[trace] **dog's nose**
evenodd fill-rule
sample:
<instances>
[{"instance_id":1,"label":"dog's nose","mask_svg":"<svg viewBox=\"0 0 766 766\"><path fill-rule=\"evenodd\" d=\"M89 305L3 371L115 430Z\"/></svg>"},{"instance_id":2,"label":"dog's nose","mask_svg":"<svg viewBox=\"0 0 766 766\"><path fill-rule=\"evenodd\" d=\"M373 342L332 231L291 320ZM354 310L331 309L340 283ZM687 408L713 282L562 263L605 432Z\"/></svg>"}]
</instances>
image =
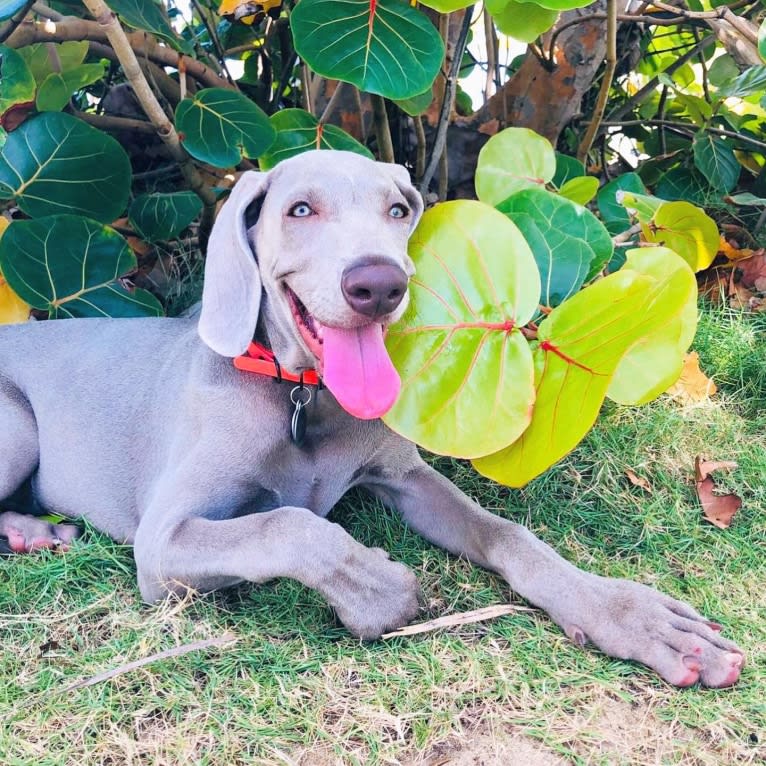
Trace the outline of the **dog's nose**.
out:
<instances>
[{"instance_id":1,"label":"dog's nose","mask_svg":"<svg viewBox=\"0 0 766 766\"><path fill-rule=\"evenodd\" d=\"M342 292L347 302L354 311L374 319L381 317L395 310L402 300L407 290L408 279L406 273L399 267L392 264L375 263L352 266L344 272L341 283Z\"/></svg>"}]
</instances>

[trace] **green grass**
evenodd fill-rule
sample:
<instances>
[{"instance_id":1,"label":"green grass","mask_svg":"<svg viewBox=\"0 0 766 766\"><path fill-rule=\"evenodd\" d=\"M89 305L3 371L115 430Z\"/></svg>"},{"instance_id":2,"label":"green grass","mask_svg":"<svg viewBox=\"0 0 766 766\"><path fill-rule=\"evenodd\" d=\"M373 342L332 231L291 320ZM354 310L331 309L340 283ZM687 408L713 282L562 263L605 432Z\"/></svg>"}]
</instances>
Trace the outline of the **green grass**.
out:
<instances>
[{"instance_id":1,"label":"green grass","mask_svg":"<svg viewBox=\"0 0 766 766\"><path fill-rule=\"evenodd\" d=\"M737 687L727 690L673 689L642 667L573 646L542 612L522 612L492 621L409 638L363 644L349 637L317 595L288 580L236 589L152 608L140 604L130 550L93 533L68 553L5 558L0 563L0 749L4 766L79 764L309 764L446 763L459 749L488 764L507 763L525 747L522 763L633 764L762 763L766 757L766 545L766 318L707 308L695 344L705 370L715 378L720 392L709 403L684 409L665 397L640 409L607 405L597 426L573 454L519 492L485 482L463 463L437 458L438 467L489 509L526 524L569 559L592 571L637 579L687 600L716 620L748 653L748 664ZM384 547L416 571L426 591L428 617L490 605L510 597L502 580L429 546L376 503L356 493L333 513L360 541ZM739 461L739 469L719 479L722 486L743 496L743 506L730 530L719 530L703 521L693 488L693 462L696 454ZM224 635L229 630L238 642L160 661L88 687L61 693L72 683L175 646ZM651 491L632 486L624 474L628 467L651 483Z\"/></svg>"}]
</instances>

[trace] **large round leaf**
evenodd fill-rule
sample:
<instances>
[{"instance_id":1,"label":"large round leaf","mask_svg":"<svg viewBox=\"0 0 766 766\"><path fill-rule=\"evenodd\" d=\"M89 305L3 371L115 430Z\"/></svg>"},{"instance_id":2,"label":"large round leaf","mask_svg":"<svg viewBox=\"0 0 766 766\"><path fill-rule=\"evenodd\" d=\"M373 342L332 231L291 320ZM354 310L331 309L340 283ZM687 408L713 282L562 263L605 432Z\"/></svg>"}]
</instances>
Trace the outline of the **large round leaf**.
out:
<instances>
[{"instance_id":1,"label":"large round leaf","mask_svg":"<svg viewBox=\"0 0 766 766\"><path fill-rule=\"evenodd\" d=\"M63 43L54 43L50 42L38 43L22 47L18 52L24 59L38 84L42 83L49 75L55 72L65 72L81 65L84 61L88 53L89 45L86 41L68 41Z\"/></svg>"},{"instance_id":2,"label":"large round leaf","mask_svg":"<svg viewBox=\"0 0 766 766\"><path fill-rule=\"evenodd\" d=\"M0 267L7 281L18 295L33 307L49 311L52 317L137 316L156 316L162 313L161 306L151 294L143 290L128 290L117 279L136 267L136 260L126 241L112 229L92 220L72 215L60 215L13 222L0 241Z\"/></svg>"},{"instance_id":3,"label":"large round leaf","mask_svg":"<svg viewBox=\"0 0 766 766\"><path fill-rule=\"evenodd\" d=\"M59 111L65 107L74 93L99 80L104 76L105 70L103 63L96 64L83 64L72 68L62 73L52 73L47 76L40 85L36 97L36 107L38 111Z\"/></svg>"},{"instance_id":4,"label":"large round leaf","mask_svg":"<svg viewBox=\"0 0 766 766\"><path fill-rule=\"evenodd\" d=\"M613 251L613 243L606 229L590 211L574 202L539 188L532 188L516 193L497 206L498 210L505 214L518 226L531 248L539 269L542 285L541 304L554 308L580 289L585 282L597 274L611 258Z\"/></svg>"},{"instance_id":5,"label":"large round leaf","mask_svg":"<svg viewBox=\"0 0 766 766\"><path fill-rule=\"evenodd\" d=\"M515 0L508 0L503 9L496 13L491 13L498 29L503 33L522 42L530 43L537 39L541 34L552 27L558 17L558 11L545 8L535 2L519 2Z\"/></svg>"},{"instance_id":6,"label":"large round leaf","mask_svg":"<svg viewBox=\"0 0 766 766\"><path fill-rule=\"evenodd\" d=\"M276 139L267 151L259 157L259 165L261 169L268 170L284 159L314 149L330 149L350 151L372 158L372 153L347 133L337 126L320 124L319 120L307 111L295 108L282 110L269 117L270 121L276 132Z\"/></svg>"},{"instance_id":7,"label":"large round leaf","mask_svg":"<svg viewBox=\"0 0 766 766\"><path fill-rule=\"evenodd\" d=\"M23 212L32 217L64 212L81 214L105 222L114 220L123 212L128 198L131 175L129 159L123 148L113 138L75 118L63 113L45 113L25 122L10 134L0 152L0 198L13 197Z\"/></svg>"},{"instance_id":8,"label":"large round leaf","mask_svg":"<svg viewBox=\"0 0 766 766\"><path fill-rule=\"evenodd\" d=\"M693 146L694 163L698 170L702 173L713 188L724 193L731 191L736 185L740 175L741 168L732 148L725 142L703 131L694 138Z\"/></svg>"},{"instance_id":9,"label":"large round leaf","mask_svg":"<svg viewBox=\"0 0 766 766\"><path fill-rule=\"evenodd\" d=\"M700 209L686 201L662 202L647 225L642 223L642 232L646 241L665 246L677 253L691 266L694 271L699 271L708 267L716 256L719 243L719 233L715 222Z\"/></svg>"},{"instance_id":10,"label":"large round leaf","mask_svg":"<svg viewBox=\"0 0 766 766\"><path fill-rule=\"evenodd\" d=\"M2 89L0 93L0 118L9 109L18 104L28 103L34 100L36 87L35 79L26 64L22 56L13 49L0 44L0 82Z\"/></svg>"},{"instance_id":11,"label":"large round leaf","mask_svg":"<svg viewBox=\"0 0 766 766\"><path fill-rule=\"evenodd\" d=\"M515 193L527 188L540 187L552 180L556 170L556 157L553 148L548 140L531 130L523 128L507 128L489 139L479 153L475 182L477 195L481 201L491 205L496 205Z\"/></svg>"},{"instance_id":12,"label":"large round leaf","mask_svg":"<svg viewBox=\"0 0 766 766\"><path fill-rule=\"evenodd\" d=\"M473 4L473 0L422 0L422 5L432 8L441 13L448 13L465 8Z\"/></svg>"},{"instance_id":13,"label":"large round leaf","mask_svg":"<svg viewBox=\"0 0 766 766\"><path fill-rule=\"evenodd\" d=\"M162 6L154 0L109 0L109 7L116 12L123 22L136 29L148 31L167 42L176 49L189 55L193 54L194 49L191 43L179 37L172 28Z\"/></svg>"},{"instance_id":14,"label":"large round leaf","mask_svg":"<svg viewBox=\"0 0 766 766\"><path fill-rule=\"evenodd\" d=\"M178 105L175 112L177 129L181 132L184 146L189 153L197 159L222 168L227 168L238 164L243 158L256 159L271 146L276 136L267 116L256 104L240 93L222 88L201 89L193 98L184 99Z\"/></svg>"},{"instance_id":15,"label":"large round leaf","mask_svg":"<svg viewBox=\"0 0 766 766\"><path fill-rule=\"evenodd\" d=\"M539 276L531 252L515 225L489 206L466 200L444 203L426 212L411 239L410 252L418 271L410 284L411 303L402 321L388 331L387 347L402 378L402 394L384 420L393 429L434 452L467 458L492 452L516 438L527 426L534 397L532 361L529 345L519 330L538 308Z\"/></svg>"},{"instance_id":16,"label":"large round leaf","mask_svg":"<svg viewBox=\"0 0 766 766\"><path fill-rule=\"evenodd\" d=\"M300 0L292 12L290 20L296 50L314 71L322 76L352 83L362 90L392 99L407 99L422 93L431 85L437 75L444 56L444 45L436 29L425 15L402 0Z\"/></svg>"},{"instance_id":17,"label":"large round leaf","mask_svg":"<svg viewBox=\"0 0 766 766\"><path fill-rule=\"evenodd\" d=\"M698 294L695 276L688 264L674 252L663 247L631 249L627 253L626 269L651 276L663 285L663 289L673 295L673 300L680 300L682 305L679 313L671 318L666 325L636 342L621 360L607 391L607 396L620 404L633 405L643 404L657 397L676 381L681 373L684 356L694 337L697 325L697 300ZM665 300L660 292L655 299L661 303Z\"/></svg>"},{"instance_id":18,"label":"large round leaf","mask_svg":"<svg viewBox=\"0 0 766 766\"><path fill-rule=\"evenodd\" d=\"M201 212L202 202L194 192L177 192L164 194L159 193L138 195L129 208L129 220L141 237L152 242L169 240L178 236L195 218Z\"/></svg>"},{"instance_id":19,"label":"large round leaf","mask_svg":"<svg viewBox=\"0 0 766 766\"><path fill-rule=\"evenodd\" d=\"M534 352L537 397L530 425L515 443L495 454L474 460L474 465L480 473L510 486L522 486L549 467L575 447L594 423L613 375L626 351L642 338L667 327L682 312L688 292L685 284L674 283L670 286L646 274L624 269L589 286L552 311L539 327L539 344Z\"/></svg>"}]
</instances>

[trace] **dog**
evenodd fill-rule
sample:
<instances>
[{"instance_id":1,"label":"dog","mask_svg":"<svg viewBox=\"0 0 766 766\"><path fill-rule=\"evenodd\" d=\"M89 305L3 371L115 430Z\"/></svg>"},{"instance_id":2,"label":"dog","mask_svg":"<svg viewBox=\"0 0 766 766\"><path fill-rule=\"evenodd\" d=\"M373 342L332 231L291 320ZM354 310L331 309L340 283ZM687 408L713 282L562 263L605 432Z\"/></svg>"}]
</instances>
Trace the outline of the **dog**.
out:
<instances>
[{"instance_id":1,"label":"dog","mask_svg":"<svg viewBox=\"0 0 766 766\"><path fill-rule=\"evenodd\" d=\"M503 576L517 593L546 612L579 646L591 642L608 655L643 662L671 684L722 687L735 683L745 660L742 652L694 608L640 584L578 570L522 526L484 510L421 459L415 445L389 429L380 418L397 398L399 379L383 346L383 330L406 311L408 280L415 271L406 244L424 208L405 168L345 152L321 150L286 159L269 172L244 172L216 219L209 242L199 318L98 319L39 322L0 328L0 498L13 498L27 486L39 508L86 519L109 536L133 545L140 591L147 603L186 589L208 591L245 581L260 583L277 577L290 577L321 593L351 634L370 640L412 621L419 613L420 589L414 573L379 549L363 546L325 516L349 488L363 487L398 512L407 525L431 542ZM69 544L76 527L5 509L0 515L0 534L15 553ZM231 359L267 369L264 375L238 368ZM244 355L254 337L259 343L255 354Z\"/></svg>"}]
</instances>

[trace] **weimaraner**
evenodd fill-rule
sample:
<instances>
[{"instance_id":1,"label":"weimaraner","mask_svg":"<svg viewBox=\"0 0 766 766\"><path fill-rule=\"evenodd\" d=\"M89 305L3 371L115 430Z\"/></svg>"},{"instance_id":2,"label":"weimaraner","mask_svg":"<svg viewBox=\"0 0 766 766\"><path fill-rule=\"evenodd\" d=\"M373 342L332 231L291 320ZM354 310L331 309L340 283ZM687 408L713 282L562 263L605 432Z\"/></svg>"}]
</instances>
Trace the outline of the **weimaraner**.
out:
<instances>
[{"instance_id":1,"label":"weimaraner","mask_svg":"<svg viewBox=\"0 0 766 766\"><path fill-rule=\"evenodd\" d=\"M209 244L200 318L48 321L0 328L0 498L17 498L25 486L36 508L87 519L113 538L133 544L141 595L150 603L184 587L207 591L246 580L258 583L278 577L291 577L322 594L351 633L370 640L417 617L420 592L414 573L381 550L363 546L325 516L349 488L362 486L396 510L408 525L430 541L502 575L519 595L546 611L577 645L590 641L609 655L644 662L673 685L727 686L738 680L744 654L691 607L638 583L598 576L578 569L521 526L482 509L421 459L414 445L386 427L380 419L397 396L399 381L383 346L383 327L399 319L408 303L407 282L414 269L405 247L423 209L405 169L344 152L314 151L284 161L269 173L245 172L217 218ZM0 514L0 533L16 553L70 542L76 528L8 510ZM254 336L273 352L284 375L317 370L326 387L291 382L236 369L231 359L243 353Z\"/></svg>"}]
</instances>

